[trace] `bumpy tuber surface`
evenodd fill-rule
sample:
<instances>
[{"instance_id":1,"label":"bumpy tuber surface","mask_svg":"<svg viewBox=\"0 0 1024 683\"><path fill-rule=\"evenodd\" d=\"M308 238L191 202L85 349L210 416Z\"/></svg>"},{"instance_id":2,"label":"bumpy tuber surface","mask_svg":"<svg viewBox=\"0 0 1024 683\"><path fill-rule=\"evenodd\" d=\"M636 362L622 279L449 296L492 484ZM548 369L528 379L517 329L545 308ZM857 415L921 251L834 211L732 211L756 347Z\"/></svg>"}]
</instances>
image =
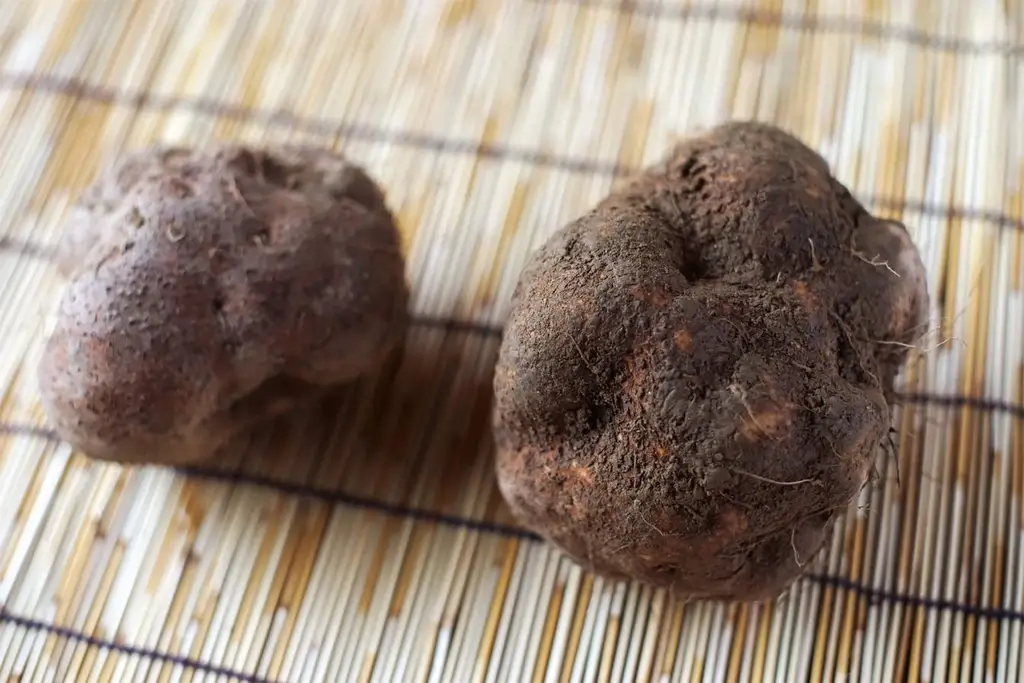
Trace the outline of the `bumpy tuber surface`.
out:
<instances>
[{"instance_id":1,"label":"bumpy tuber surface","mask_svg":"<svg viewBox=\"0 0 1024 683\"><path fill-rule=\"evenodd\" d=\"M58 265L69 281L39 368L40 389L47 414L61 436L79 450L95 458L118 461L180 464L206 458L238 431L376 367L401 342L406 324L407 291L399 235L382 193L364 171L332 152L296 147L267 151L223 144L209 151L164 148L129 154L107 170L76 204L58 249Z\"/></svg>"},{"instance_id":2,"label":"bumpy tuber surface","mask_svg":"<svg viewBox=\"0 0 1024 683\"><path fill-rule=\"evenodd\" d=\"M924 268L914 245L902 225L872 217L832 175L820 156L782 130L756 123L727 123L677 146L664 162L635 177L585 215L558 231L533 255L517 286L494 377L496 465L500 488L516 517L590 570L612 577L638 579L692 599L769 600L784 591L825 543L834 520L866 484L878 449L888 435L893 384L908 350L923 333L928 307Z\"/></svg>"}]
</instances>

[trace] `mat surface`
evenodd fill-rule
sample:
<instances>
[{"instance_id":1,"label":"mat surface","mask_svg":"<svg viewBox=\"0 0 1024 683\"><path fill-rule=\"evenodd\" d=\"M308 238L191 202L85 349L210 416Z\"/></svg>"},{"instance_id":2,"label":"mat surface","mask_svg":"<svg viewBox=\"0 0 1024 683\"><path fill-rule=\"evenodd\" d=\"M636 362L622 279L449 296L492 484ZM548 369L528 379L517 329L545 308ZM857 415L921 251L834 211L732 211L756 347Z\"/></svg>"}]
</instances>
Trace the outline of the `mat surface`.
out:
<instances>
[{"instance_id":1,"label":"mat surface","mask_svg":"<svg viewBox=\"0 0 1024 683\"><path fill-rule=\"evenodd\" d=\"M5 0L0 3L0 431L0 681L766 681L1017 680L1024 677L1024 533L1021 381L1024 339L1021 197L1024 12L1017 2L782 0L764 3L583 0ZM727 117L779 122L822 152L839 176L872 210L905 222L925 255L935 327L905 377L896 421L898 460L879 450L878 472L806 578L776 604L757 607L680 604L661 592L593 579L512 523L494 486L487 422L490 373L509 296L527 252L603 196L623 173L659 158L675 140ZM196 145L215 138L260 141L302 140L343 149L381 181L401 222L417 319L401 365L240 441L217 464L184 472L95 464L70 451L46 429L38 403L33 369L62 284L48 258L70 203L114 155L157 141Z\"/></svg>"}]
</instances>

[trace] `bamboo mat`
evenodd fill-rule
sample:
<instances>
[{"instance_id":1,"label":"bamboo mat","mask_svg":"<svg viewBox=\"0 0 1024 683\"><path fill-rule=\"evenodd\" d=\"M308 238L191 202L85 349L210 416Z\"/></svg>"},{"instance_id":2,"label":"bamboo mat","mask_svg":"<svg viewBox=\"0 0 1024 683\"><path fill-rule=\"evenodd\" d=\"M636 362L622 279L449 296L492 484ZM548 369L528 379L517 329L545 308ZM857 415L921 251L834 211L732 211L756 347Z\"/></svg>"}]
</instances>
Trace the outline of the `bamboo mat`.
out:
<instances>
[{"instance_id":1,"label":"bamboo mat","mask_svg":"<svg viewBox=\"0 0 1024 683\"><path fill-rule=\"evenodd\" d=\"M39 681L948 681L1024 680L1024 458L1022 454L1024 315L1020 174L1024 153L1024 8L1012 0L772 0L753 2L563 0L1 0L0 25L0 680ZM829 550L778 603L758 607L679 604L662 592L592 578L512 523L494 485L486 420L491 369L510 292L527 253L559 226L588 209L628 170L655 160L679 137L733 116L780 122L823 153L843 181L872 209L907 223L928 265L935 331L901 384L896 459L880 451L877 476L839 527ZM305 140L343 149L380 180L401 222L417 319L402 361L313 407L238 440L220 462L182 472L91 463L62 444L44 427L32 372L62 284L48 258L69 205L113 154L157 141L198 144L214 138L265 141Z\"/></svg>"}]
</instances>

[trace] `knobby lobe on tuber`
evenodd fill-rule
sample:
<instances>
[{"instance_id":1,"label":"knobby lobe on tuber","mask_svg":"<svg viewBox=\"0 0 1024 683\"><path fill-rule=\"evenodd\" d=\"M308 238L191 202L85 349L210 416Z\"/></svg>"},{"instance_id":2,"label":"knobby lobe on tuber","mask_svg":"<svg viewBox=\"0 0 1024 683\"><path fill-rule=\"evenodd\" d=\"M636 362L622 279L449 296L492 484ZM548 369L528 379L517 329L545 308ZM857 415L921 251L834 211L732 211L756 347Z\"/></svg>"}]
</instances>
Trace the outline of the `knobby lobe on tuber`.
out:
<instances>
[{"instance_id":1,"label":"knobby lobe on tuber","mask_svg":"<svg viewBox=\"0 0 1024 683\"><path fill-rule=\"evenodd\" d=\"M866 484L877 451L888 435L894 380L926 323L928 304L924 266L904 226L871 216L832 175L824 159L785 131L758 123L730 122L678 145L666 160L631 179L585 215L559 230L532 256L517 286L494 377L496 466L500 488L516 517L585 567L606 576L637 579L689 599L769 600L786 590L825 543L835 519Z\"/></svg>"},{"instance_id":2,"label":"knobby lobe on tuber","mask_svg":"<svg viewBox=\"0 0 1024 683\"><path fill-rule=\"evenodd\" d=\"M333 152L310 148L253 149L223 143L205 151L165 147L130 153L110 167L75 205L58 248L58 267L69 280L38 370L44 408L61 437L91 457L112 461L181 464L207 458L237 432L378 366L401 343L407 322L407 290L400 236L380 190L364 171Z\"/></svg>"}]
</instances>

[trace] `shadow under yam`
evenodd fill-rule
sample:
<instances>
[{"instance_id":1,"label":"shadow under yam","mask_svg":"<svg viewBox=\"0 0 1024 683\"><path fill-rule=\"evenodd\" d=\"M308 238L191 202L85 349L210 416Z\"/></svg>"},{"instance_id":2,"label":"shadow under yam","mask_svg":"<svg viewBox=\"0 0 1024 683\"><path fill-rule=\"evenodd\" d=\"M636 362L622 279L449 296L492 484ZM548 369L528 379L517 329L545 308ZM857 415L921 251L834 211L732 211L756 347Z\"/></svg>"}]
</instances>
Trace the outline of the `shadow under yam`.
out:
<instances>
[{"instance_id":1,"label":"shadow under yam","mask_svg":"<svg viewBox=\"0 0 1024 683\"><path fill-rule=\"evenodd\" d=\"M378 372L336 389L316 400L238 436L209 462L179 470L184 474L267 486L292 493L341 502L360 502L382 508L416 509L438 514L474 518L495 515L508 521L493 476L490 413L493 369L500 339L459 330L429 327L411 327L403 346Z\"/></svg>"}]
</instances>

